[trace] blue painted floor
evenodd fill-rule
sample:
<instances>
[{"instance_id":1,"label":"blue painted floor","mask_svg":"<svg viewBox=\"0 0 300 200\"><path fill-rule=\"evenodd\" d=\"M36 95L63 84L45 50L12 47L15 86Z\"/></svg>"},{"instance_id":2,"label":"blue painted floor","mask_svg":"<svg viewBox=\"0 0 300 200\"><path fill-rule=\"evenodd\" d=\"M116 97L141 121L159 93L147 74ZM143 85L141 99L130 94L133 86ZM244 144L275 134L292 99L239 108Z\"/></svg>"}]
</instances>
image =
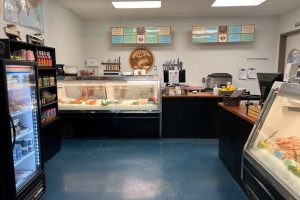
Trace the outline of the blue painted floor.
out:
<instances>
[{"instance_id":1,"label":"blue painted floor","mask_svg":"<svg viewBox=\"0 0 300 200\"><path fill-rule=\"evenodd\" d=\"M136 140L64 140L62 150L54 157L46 163L46 175L47 191L41 200L158 200L215 200L219 199L226 200L242 200L247 198L243 192L227 171L218 157L218 140L188 139L170 139Z\"/></svg>"}]
</instances>

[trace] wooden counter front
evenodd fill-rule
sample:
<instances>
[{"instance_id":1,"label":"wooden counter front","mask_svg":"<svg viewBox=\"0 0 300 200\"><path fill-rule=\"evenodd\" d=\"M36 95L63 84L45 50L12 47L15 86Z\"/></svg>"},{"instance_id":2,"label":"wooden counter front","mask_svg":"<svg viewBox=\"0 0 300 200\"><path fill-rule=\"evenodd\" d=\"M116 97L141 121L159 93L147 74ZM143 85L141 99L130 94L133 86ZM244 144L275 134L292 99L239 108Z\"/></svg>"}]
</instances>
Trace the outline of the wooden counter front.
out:
<instances>
[{"instance_id":1,"label":"wooden counter front","mask_svg":"<svg viewBox=\"0 0 300 200\"><path fill-rule=\"evenodd\" d=\"M252 124L255 124L256 120L256 119L252 117L247 114L247 109L245 104L241 104L238 106L226 106L222 103L218 103L219 106L232 113L243 119Z\"/></svg>"},{"instance_id":2,"label":"wooden counter front","mask_svg":"<svg viewBox=\"0 0 300 200\"><path fill-rule=\"evenodd\" d=\"M166 95L162 95L163 98L222 98L221 96L217 96L212 94L212 93L207 92L203 92L193 93L189 92L188 94L184 95L178 95L172 96Z\"/></svg>"}]
</instances>

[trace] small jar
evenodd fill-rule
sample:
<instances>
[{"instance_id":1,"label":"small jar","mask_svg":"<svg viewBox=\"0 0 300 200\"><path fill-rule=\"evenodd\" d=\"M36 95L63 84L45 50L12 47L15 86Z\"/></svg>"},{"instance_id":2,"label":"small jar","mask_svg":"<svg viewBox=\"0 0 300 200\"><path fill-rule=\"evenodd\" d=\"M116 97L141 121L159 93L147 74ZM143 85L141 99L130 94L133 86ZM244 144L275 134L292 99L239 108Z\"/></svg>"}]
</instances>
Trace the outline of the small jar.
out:
<instances>
[{"instance_id":1,"label":"small jar","mask_svg":"<svg viewBox=\"0 0 300 200\"><path fill-rule=\"evenodd\" d=\"M50 77L50 86L54 86L55 84L55 78L54 77Z\"/></svg>"}]
</instances>

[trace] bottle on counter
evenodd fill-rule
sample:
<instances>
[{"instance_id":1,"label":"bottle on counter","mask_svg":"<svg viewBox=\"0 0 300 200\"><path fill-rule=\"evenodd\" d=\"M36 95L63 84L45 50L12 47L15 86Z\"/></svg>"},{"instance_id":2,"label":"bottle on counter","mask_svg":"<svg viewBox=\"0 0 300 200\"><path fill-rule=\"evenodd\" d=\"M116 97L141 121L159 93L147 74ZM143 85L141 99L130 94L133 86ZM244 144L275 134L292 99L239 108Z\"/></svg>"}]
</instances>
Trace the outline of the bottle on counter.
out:
<instances>
[{"instance_id":1,"label":"bottle on counter","mask_svg":"<svg viewBox=\"0 0 300 200\"><path fill-rule=\"evenodd\" d=\"M216 83L213 89L213 95L219 95L219 89Z\"/></svg>"}]
</instances>

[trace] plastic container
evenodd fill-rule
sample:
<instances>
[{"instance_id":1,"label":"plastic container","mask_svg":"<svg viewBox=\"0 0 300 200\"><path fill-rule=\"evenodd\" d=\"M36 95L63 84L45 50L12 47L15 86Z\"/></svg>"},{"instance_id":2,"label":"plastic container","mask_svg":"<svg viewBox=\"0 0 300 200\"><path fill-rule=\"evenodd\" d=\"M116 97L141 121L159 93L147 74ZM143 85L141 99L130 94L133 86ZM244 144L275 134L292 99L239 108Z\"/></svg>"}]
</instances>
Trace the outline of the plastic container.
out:
<instances>
[{"instance_id":1,"label":"plastic container","mask_svg":"<svg viewBox=\"0 0 300 200\"><path fill-rule=\"evenodd\" d=\"M213 89L213 95L217 95L215 96L219 95L219 89L216 83Z\"/></svg>"}]
</instances>

